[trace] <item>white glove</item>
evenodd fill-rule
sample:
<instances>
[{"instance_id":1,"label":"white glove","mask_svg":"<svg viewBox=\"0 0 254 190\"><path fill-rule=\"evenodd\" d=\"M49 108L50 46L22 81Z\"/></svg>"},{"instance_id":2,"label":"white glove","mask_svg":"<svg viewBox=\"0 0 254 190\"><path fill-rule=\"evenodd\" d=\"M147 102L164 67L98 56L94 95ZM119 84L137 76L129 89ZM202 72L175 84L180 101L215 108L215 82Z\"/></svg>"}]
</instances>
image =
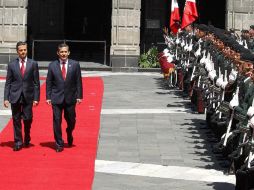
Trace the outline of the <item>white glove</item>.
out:
<instances>
[{"instance_id":1,"label":"white glove","mask_svg":"<svg viewBox=\"0 0 254 190\"><path fill-rule=\"evenodd\" d=\"M168 56L167 58L167 62L171 63L173 61L173 57L172 56Z\"/></svg>"},{"instance_id":2,"label":"white glove","mask_svg":"<svg viewBox=\"0 0 254 190\"><path fill-rule=\"evenodd\" d=\"M197 57L201 55L201 48L200 48L193 54Z\"/></svg>"},{"instance_id":3,"label":"white glove","mask_svg":"<svg viewBox=\"0 0 254 190\"><path fill-rule=\"evenodd\" d=\"M182 39L181 47L184 47L185 45L185 41L183 40Z\"/></svg>"},{"instance_id":4,"label":"white glove","mask_svg":"<svg viewBox=\"0 0 254 190\"><path fill-rule=\"evenodd\" d=\"M232 69L230 74L229 75L229 83L234 83L235 79L236 81L237 75L237 71L236 71L233 69Z\"/></svg>"},{"instance_id":5,"label":"white glove","mask_svg":"<svg viewBox=\"0 0 254 190\"><path fill-rule=\"evenodd\" d=\"M171 53L167 52L166 54L165 52L163 56L166 57L173 57L173 55Z\"/></svg>"},{"instance_id":6,"label":"white glove","mask_svg":"<svg viewBox=\"0 0 254 190\"><path fill-rule=\"evenodd\" d=\"M165 48L163 51L164 54L169 52L169 49Z\"/></svg>"},{"instance_id":7,"label":"white glove","mask_svg":"<svg viewBox=\"0 0 254 190\"><path fill-rule=\"evenodd\" d=\"M206 62L205 61L206 58L204 53L203 56L200 61L200 65L201 63L202 65Z\"/></svg>"},{"instance_id":8,"label":"white glove","mask_svg":"<svg viewBox=\"0 0 254 190\"><path fill-rule=\"evenodd\" d=\"M205 67L208 72L212 71L213 70L212 66L210 62L209 61L206 65L206 67Z\"/></svg>"},{"instance_id":9,"label":"white glove","mask_svg":"<svg viewBox=\"0 0 254 190\"><path fill-rule=\"evenodd\" d=\"M211 80L215 80L214 79L216 76L216 72L217 71L213 70L209 72L208 76Z\"/></svg>"},{"instance_id":10,"label":"white glove","mask_svg":"<svg viewBox=\"0 0 254 190\"><path fill-rule=\"evenodd\" d=\"M184 50L187 51L188 51L188 44L186 43L185 47L184 45Z\"/></svg>"},{"instance_id":11,"label":"white glove","mask_svg":"<svg viewBox=\"0 0 254 190\"><path fill-rule=\"evenodd\" d=\"M205 65L210 64L210 66L212 62L211 61L209 57L207 57L204 61Z\"/></svg>"},{"instance_id":12,"label":"white glove","mask_svg":"<svg viewBox=\"0 0 254 190\"><path fill-rule=\"evenodd\" d=\"M225 89L228 83L227 81L223 81L221 85L221 88L224 89Z\"/></svg>"},{"instance_id":13,"label":"white glove","mask_svg":"<svg viewBox=\"0 0 254 190\"><path fill-rule=\"evenodd\" d=\"M252 106L250 106L247 112L247 114L250 118L251 117L254 115L254 107Z\"/></svg>"},{"instance_id":14,"label":"white glove","mask_svg":"<svg viewBox=\"0 0 254 190\"><path fill-rule=\"evenodd\" d=\"M192 51L193 44L190 44L188 48L189 53L191 51Z\"/></svg>"},{"instance_id":15,"label":"white glove","mask_svg":"<svg viewBox=\"0 0 254 190\"><path fill-rule=\"evenodd\" d=\"M253 117L249 120L250 124L250 127L254 129L254 117Z\"/></svg>"},{"instance_id":16,"label":"white glove","mask_svg":"<svg viewBox=\"0 0 254 190\"><path fill-rule=\"evenodd\" d=\"M223 75L221 75L216 81L216 85L219 87L221 87L221 86L223 82Z\"/></svg>"},{"instance_id":17,"label":"white glove","mask_svg":"<svg viewBox=\"0 0 254 190\"><path fill-rule=\"evenodd\" d=\"M234 109L235 107L239 105L239 103L238 94L234 94L233 99L230 101L229 106L230 109Z\"/></svg>"},{"instance_id":18,"label":"white glove","mask_svg":"<svg viewBox=\"0 0 254 190\"><path fill-rule=\"evenodd\" d=\"M244 48L248 49L248 45L246 41L247 40L244 40L245 46L244 44Z\"/></svg>"},{"instance_id":19,"label":"white glove","mask_svg":"<svg viewBox=\"0 0 254 190\"><path fill-rule=\"evenodd\" d=\"M180 45L180 41L179 38L177 38L175 43L178 45L179 43Z\"/></svg>"}]
</instances>

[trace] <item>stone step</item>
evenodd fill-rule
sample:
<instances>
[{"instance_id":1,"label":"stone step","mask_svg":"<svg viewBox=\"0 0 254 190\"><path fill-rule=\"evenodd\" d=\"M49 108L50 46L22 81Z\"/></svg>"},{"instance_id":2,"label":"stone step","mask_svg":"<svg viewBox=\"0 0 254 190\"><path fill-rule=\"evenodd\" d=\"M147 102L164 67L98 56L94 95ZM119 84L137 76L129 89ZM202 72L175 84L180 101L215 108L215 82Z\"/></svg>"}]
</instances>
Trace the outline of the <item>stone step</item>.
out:
<instances>
[{"instance_id":1,"label":"stone step","mask_svg":"<svg viewBox=\"0 0 254 190\"><path fill-rule=\"evenodd\" d=\"M112 67L112 72L138 72L138 67Z\"/></svg>"}]
</instances>

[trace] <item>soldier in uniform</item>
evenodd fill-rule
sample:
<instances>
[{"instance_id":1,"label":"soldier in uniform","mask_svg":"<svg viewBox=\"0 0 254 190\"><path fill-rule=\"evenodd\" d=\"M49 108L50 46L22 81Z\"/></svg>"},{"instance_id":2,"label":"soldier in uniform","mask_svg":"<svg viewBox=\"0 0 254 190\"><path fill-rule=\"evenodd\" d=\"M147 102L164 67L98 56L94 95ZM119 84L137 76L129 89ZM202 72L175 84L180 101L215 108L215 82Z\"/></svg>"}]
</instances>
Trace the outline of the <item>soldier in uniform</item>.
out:
<instances>
[{"instance_id":1,"label":"soldier in uniform","mask_svg":"<svg viewBox=\"0 0 254 190\"><path fill-rule=\"evenodd\" d=\"M248 49L250 49L253 53L254 51L254 25L251 25L249 31L249 35L250 37L248 41Z\"/></svg>"}]
</instances>

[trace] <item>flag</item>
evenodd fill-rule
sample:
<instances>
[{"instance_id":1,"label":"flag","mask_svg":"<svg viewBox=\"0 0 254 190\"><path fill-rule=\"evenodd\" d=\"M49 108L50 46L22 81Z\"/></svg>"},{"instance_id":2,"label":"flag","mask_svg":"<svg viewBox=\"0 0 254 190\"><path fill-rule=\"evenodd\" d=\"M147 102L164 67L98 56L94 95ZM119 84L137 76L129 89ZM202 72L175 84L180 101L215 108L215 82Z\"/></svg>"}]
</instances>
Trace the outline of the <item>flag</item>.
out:
<instances>
[{"instance_id":1,"label":"flag","mask_svg":"<svg viewBox=\"0 0 254 190\"><path fill-rule=\"evenodd\" d=\"M170 24L170 28L173 33L176 34L178 30L180 27L180 19L179 8L177 0L172 0L171 5L171 9Z\"/></svg>"},{"instance_id":2,"label":"flag","mask_svg":"<svg viewBox=\"0 0 254 190\"><path fill-rule=\"evenodd\" d=\"M182 24L181 28L183 29L184 28L195 21L198 17L198 14L196 6L196 0L186 0L185 7L183 13Z\"/></svg>"}]
</instances>

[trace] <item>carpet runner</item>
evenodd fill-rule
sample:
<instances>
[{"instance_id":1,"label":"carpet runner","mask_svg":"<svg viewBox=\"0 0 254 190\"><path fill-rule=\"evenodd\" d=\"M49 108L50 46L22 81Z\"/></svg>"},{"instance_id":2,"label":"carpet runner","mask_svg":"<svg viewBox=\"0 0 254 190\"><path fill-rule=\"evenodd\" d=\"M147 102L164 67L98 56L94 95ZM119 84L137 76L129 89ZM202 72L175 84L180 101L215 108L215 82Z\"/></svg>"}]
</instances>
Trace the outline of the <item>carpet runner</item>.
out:
<instances>
[{"instance_id":1,"label":"carpet runner","mask_svg":"<svg viewBox=\"0 0 254 190\"><path fill-rule=\"evenodd\" d=\"M3 190L52 190L63 190L67 189L74 190L90 190L92 186L94 174L94 164L96 157L97 146L100 123L100 116L103 93L103 82L101 78L97 77L85 77L83 81L84 98L82 104L76 106L77 120L75 129L73 133L74 139L74 147L68 148L65 129L66 129L66 123L64 119L62 124L63 138L65 142L65 147L64 151L60 153L56 153L55 148L55 144L53 135L52 118L52 111L51 106L48 106L45 101L45 82L41 87L41 100L39 105L33 109L34 119L31 130L31 144L33 145L28 148L24 148L20 151L16 152L12 151L13 143L13 134L12 121L10 121L0 134L0 189Z\"/></svg>"}]
</instances>

